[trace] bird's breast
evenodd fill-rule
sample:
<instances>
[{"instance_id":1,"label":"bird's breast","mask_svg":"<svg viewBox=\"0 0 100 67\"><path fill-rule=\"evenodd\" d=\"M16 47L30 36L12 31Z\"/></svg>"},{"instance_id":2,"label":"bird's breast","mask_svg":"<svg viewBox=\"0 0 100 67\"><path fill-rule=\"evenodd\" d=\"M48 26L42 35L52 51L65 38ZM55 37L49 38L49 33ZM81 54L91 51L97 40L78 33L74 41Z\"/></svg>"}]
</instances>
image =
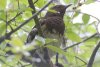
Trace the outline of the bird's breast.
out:
<instances>
[{"instance_id":1,"label":"bird's breast","mask_svg":"<svg viewBox=\"0 0 100 67\"><path fill-rule=\"evenodd\" d=\"M56 17L57 16L53 17L46 18L45 25L46 23L46 30L50 31L49 32L63 35L64 33L65 27L63 19L64 18Z\"/></svg>"}]
</instances>

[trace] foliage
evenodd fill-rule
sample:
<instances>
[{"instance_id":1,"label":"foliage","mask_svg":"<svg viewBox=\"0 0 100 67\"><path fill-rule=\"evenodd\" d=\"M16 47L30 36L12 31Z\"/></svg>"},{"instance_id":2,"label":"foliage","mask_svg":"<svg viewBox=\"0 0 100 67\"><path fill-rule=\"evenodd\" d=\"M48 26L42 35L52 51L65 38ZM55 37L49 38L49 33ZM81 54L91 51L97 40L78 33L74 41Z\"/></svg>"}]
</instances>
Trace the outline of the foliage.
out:
<instances>
[{"instance_id":1,"label":"foliage","mask_svg":"<svg viewBox=\"0 0 100 67\"><path fill-rule=\"evenodd\" d=\"M67 47L77 43L81 43L80 44L73 46L75 47L70 47L70 48L66 50L66 52L61 49L60 48L49 45L46 46L47 47L53 51L60 53L60 54L65 56L67 60L67 63L63 58L59 58L61 64L62 62L64 66L65 67L86 67L86 62L87 64L93 50L97 44L99 39L98 35L91 38L90 37L94 34L97 33L97 30L95 25L99 22L98 21L94 21L91 23L89 23L89 22L91 15L90 15L83 13L79 12L78 7L82 7L77 4L79 4L78 0L62 0L66 3L65 4L73 3L75 5L76 9L72 10L74 11L68 14L70 15L65 16L67 15L64 16L64 21L66 29L65 32L65 38L67 39L66 46ZM27 40L27 35L31 30L34 25L35 25L35 21L33 20L32 20L27 23L29 24L27 24L22 27L17 31L13 34L11 36L8 40L3 41L0 45L0 67L20 67L24 66L27 67L31 67L33 66L29 65L21 60L23 54L26 55L28 55L28 51L32 49L35 49L36 45L41 47L45 46L43 44L44 44L43 40L39 39L36 40L36 43L33 43L34 46L28 46L28 48L25 44L26 38ZM25 21L32 16L31 11L33 10L29 7L27 6L29 5L27 1L28 0L0 0L1 4L0 5L0 37L1 37L5 35L9 32L16 28ZM49 1L47 0L38 0L35 5L36 8L40 9ZM79 17L83 20L80 22L73 23L75 22L71 21L75 18L81 14L82 14L82 17ZM99 67L100 59L99 57L96 57L93 66L95 67ZM45 15L45 11L47 10L45 10L38 15L39 18L43 17ZM81 4L89 4L95 2L91 0L88 0L85 2ZM46 39L45 40L46 42L44 43L48 43L51 42L56 40ZM13 55L6 55L6 52L11 52L15 54ZM83 42L83 40L88 39L86 38L90 38L91 39L87 40ZM12 47L6 46L9 44L11 44ZM21 12L23 12L18 16L16 15ZM53 56L52 60L54 61L55 59ZM51 4L50 6L54 5L55 4ZM71 8L73 8L72 6ZM38 10L37 11L38 13ZM17 18L14 18L15 17Z\"/></svg>"}]
</instances>

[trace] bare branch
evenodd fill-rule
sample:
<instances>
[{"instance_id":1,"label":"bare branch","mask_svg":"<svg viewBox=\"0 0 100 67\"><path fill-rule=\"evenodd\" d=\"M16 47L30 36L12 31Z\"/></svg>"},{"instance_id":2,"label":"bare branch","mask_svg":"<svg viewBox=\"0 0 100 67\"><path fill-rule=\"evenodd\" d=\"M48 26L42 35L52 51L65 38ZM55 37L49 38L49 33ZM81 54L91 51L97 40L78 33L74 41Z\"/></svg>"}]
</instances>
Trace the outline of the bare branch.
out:
<instances>
[{"instance_id":1,"label":"bare branch","mask_svg":"<svg viewBox=\"0 0 100 67\"><path fill-rule=\"evenodd\" d=\"M95 48L94 47L94 51L93 51L91 56L87 65L87 67L92 67L95 57L97 52L100 47L100 40L99 42Z\"/></svg>"},{"instance_id":2,"label":"bare branch","mask_svg":"<svg viewBox=\"0 0 100 67\"><path fill-rule=\"evenodd\" d=\"M96 36L98 34L96 33L92 35L86 39L85 39L82 41L72 45L64 48L64 50L66 50L70 48L80 44Z\"/></svg>"},{"instance_id":3,"label":"bare branch","mask_svg":"<svg viewBox=\"0 0 100 67\"><path fill-rule=\"evenodd\" d=\"M78 59L81 61L86 65L87 63L82 59L76 56L74 57Z\"/></svg>"},{"instance_id":4,"label":"bare branch","mask_svg":"<svg viewBox=\"0 0 100 67\"><path fill-rule=\"evenodd\" d=\"M40 22L39 24L39 20L37 14L34 18L35 23L37 28L40 35L43 36L42 34ZM32 0L28 0L29 6L29 7L33 9L32 14L36 13L36 10L34 4ZM36 2L37 2L37 1L36 0Z\"/></svg>"}]
</instances>

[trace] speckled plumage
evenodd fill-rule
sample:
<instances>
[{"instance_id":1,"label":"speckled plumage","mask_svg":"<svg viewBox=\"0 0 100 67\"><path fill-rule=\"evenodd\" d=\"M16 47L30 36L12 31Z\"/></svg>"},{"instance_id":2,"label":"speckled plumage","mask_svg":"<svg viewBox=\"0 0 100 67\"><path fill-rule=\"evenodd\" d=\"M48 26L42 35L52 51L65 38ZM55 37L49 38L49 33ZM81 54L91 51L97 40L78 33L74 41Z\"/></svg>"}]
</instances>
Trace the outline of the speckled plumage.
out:
<instances>
[{"instance_id":1,"label":"speckled plumage","mask_svg":"<svg viewBox=\"0 0 100 67\"><path fill-rule=\"evenodd\" d=\"M57 5L55 6L50 8L50 10L54 10L57 12L52 12L48 11L43 19L42 19L38 22L41 24L41 28L44 34L45 30L46 31L52 33L50 34L54 34L55 33L61 35L59 34L63 35L64 33L65 27L64 23L63 18L66 8L70 6L69 4L68 6L62 5ZM38 29L37 31L34 31L34 28L36 28L36 25L29 34L27 39L27 43L29 43L34 39L35 35L39 34L38 33ZM31 41L29 40L32 39ZM44 27L45 27L45 28L44 29ZM35 32L35 33L34 34L34 32ZM44 35L44 36L45 36L46 35ZM31 38L31 36L32 36L32 37Z\"/></svg>"},{"instance_id":2,"label":"speckled plumage","mask_svg":"<svg viewBox=\"0 0 100 67\"><path fill-rule=\"evenodd\" d=\"M58 41L57 42L53 42L47 45L51 45L55 46L60 47L61 44L63 39L62 40L64 33L65 27L63 19L63 17L65 13L66 8L67 8L71 5L66 6L62 5L57 5L55 6L50 8L50 10L54 10L57 12L52 12L48 11L44 17L44 18L39 21L40 25L41 23L41 28L44 38L57 39ZM38 33L38 29L36 29L36 25L29 34L27 38L27 42L26 40L27 43L31 43L35 38L36 35L40 35ZM35 55L39 54L37 55L41 54L43 57L45 53L43 50L42 52L40 48L39 50L35 51L40 53L35 53L34 55L32 53L34 52L30 51L31 55L32 55L35 57ZM48 52L48 53L51 58L54 54L54 51L53 53L50 49ZM44 64L41 64L43 61L41 62L39 66L37 65L37 67L39 67L41 66L42 67L46 67L44 66L42 66Z\"/></svg>"}]
</instances>

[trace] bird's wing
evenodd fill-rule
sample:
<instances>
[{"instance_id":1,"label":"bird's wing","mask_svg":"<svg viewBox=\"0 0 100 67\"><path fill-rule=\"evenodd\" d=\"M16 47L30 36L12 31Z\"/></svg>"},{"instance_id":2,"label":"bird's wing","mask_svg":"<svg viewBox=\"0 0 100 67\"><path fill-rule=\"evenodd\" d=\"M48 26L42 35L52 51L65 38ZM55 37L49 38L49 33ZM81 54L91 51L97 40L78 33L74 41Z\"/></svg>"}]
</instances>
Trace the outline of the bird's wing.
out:
<instances>
[{"instance_id":1,"label":"bird's wing","mask_svg":"<svg viewBox=\"0 0 100 67\"><path fill-rule=\"evenodd\" d=\"M26 42L27 43L31 43L32 41L38 33L38 29L35 27L33 27L31 31L28 35Z\"/></svg>"},{"instance_id":2,"label":"bird's wing","mask_svg":"<svg viewBox=\"0 0 100 67\"><path fill-rule=\"evenodd\" d=\"M37 26L39 25L35 25L32 29L28 35L26 42L26 43L30 43L34 40L35 36L38 34L38 30ZM40 24L43 28L44 22L46 20L43 19L39 21Z\"/></svg>"},{"instance_id":3,"label":"bird's wing","mask_svg":"<svg viewBox=\"0 0 100 67\"><path fill-rule=\"evenodd\" d=\"M46 36L49 31L51 34L52 34L56 32L58 34L62 34L63 36L65 25L64 27L63 19L58 17L48 17L50 18L43 19L39 21L39 22L41 26L41 28L43 35L45 32ZM38 30L36 26L34 27L33 27L27 38L26 44L27 43L31 43L34 39L37 34L38 34ZM45 35L44 34L44 36L45 36Z\"/></svg>"}]
</instances>

